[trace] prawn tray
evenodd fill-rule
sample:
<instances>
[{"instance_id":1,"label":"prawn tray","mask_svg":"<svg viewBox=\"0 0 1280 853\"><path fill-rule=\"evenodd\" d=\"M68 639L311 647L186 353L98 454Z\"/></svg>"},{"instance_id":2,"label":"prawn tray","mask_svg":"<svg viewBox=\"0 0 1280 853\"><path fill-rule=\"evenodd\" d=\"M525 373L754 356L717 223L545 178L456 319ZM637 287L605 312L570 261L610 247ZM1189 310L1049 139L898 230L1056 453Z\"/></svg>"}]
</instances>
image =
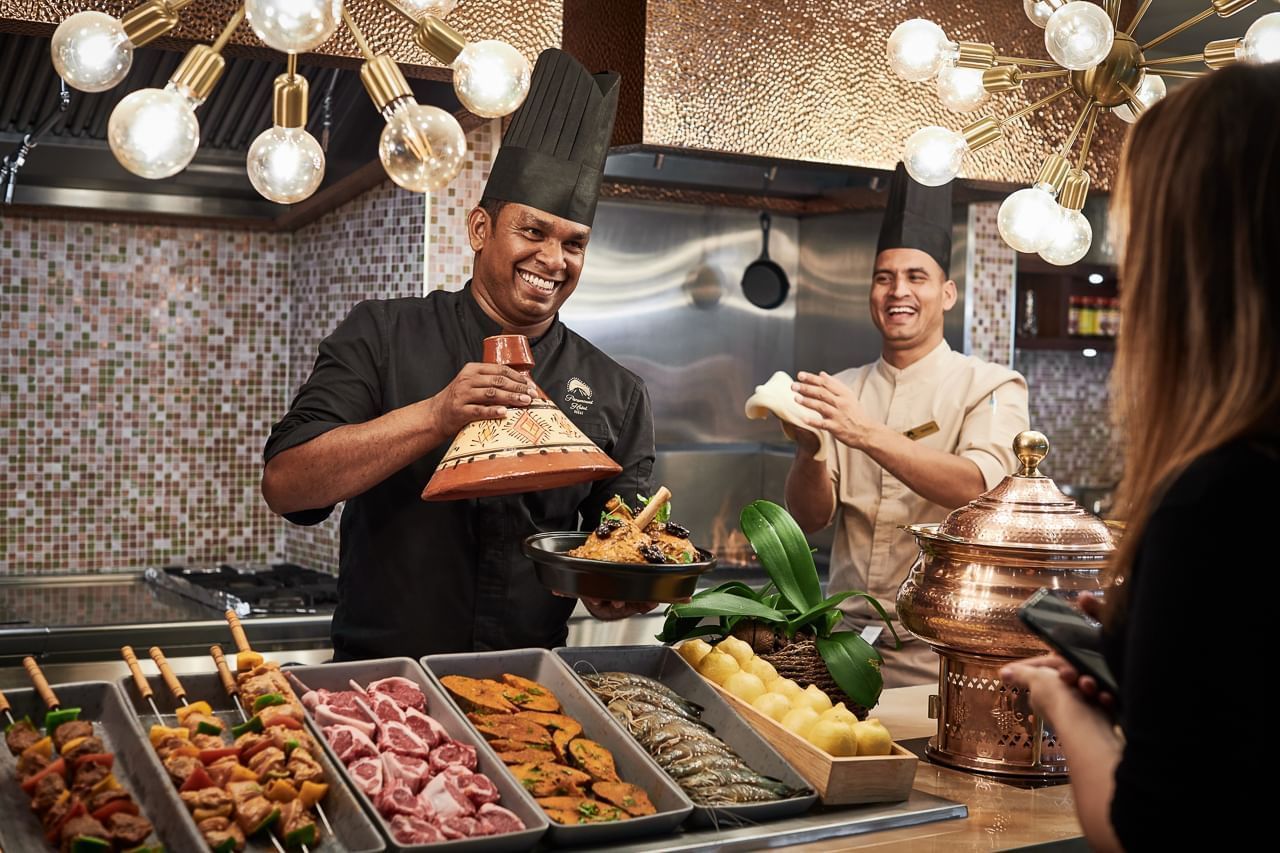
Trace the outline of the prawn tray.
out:
<instances>
[{"instance_id":1,"label":"prawn tray","mask_svg":"<svg viewBox=\"0 0 1280 853\"><path fill-rule=\"evenodd\" d=\"M563 715L573 718L581 726L583 737L595 742L612 754L618 775L623 781L641 787L648 795L657 813L610 822L563 824L551 821L547 839L556 846L583 845L601 845L672 832L689 817L694 807L683 792L620 726L559 658L545 648L470 654L444 654L427 656L421 660L431 677L438 682L450 676L499 680L505 673L534 681L551 691L559 701ZM448 699L461 709L454 696Z\"/></svg>"},{"instance_id":2,"label":"prawn tray","mask_svg":"<svg viewBox=\"0 0 1280 853\"><path fill-rule=\"evenodd\" d=\"M584 683L597 673L620 672L646 677L661 683L684 699L701 707L699 718L751 769L796 791L792 796L768 802L749 802L727 805L695 805L691 824L722 827L756 824L794 816L808 811L816 803L817 795L802 775L668 646L627 646L558 648L556 653ZM598 695L596 701L606 704Z\"/></svg>"},{"instance_id":3,"label":"prawn tray","mask_svg":"<svg viewBox=\"0 0 1280 853\"><path fill-rule=\"evenodd\" d=\"M321 803L334 833L323 832L321 843L310 847L313 853L376 853L387 849L380 833L363 810L339 765L324 751L314 756L323 770L329 789ZM137 738L165 782L166 790L177 798L176 789L168 778L158 757L151 747L147 732L151 724L175 725L178 702L172 696L159 675L150 675L147 680L154 694L153 698L163 718L157 722L148 702L140 696L131 676L125 676L116 683L131 704L129 717ZM209 703L214 714L229 726L240 723L240 717L234 700L226 694L217 673L182 674L181 680L189 702L203 700ZM246 850L264 853L277 850L271 841L258 835L248 839ZM174 848L184 850L207 850L208 846L201 838L197 845ZM324 738L317 732L312 732L322 745ZM184 806L183 815L190 821Z\"/></svg>"},{"instance_id":4,"label":"prawn tray","mask_svg":"<svg viewBox=\"0 0 1280 853\"><path fill-rule=\"evenodd\" d=\"M145 737L139 736L126 703L113 684L106 682L79 682L52 686L63 708L81 708L79 719L93 724L94 734L102 739L105 751L114 755L113 774L132 796L154 828L151 842L157 839L169 850L201 850L207 847ZM8 749L0 749L0 849L16 851L53 851L59 848L46 842L39 818L31 812L28 796L22 791L17 778L17 757L10 754ZM33 688L6 690L15 721L27 717L39 726L47 709Z\"/></svg>"}]
</instances>

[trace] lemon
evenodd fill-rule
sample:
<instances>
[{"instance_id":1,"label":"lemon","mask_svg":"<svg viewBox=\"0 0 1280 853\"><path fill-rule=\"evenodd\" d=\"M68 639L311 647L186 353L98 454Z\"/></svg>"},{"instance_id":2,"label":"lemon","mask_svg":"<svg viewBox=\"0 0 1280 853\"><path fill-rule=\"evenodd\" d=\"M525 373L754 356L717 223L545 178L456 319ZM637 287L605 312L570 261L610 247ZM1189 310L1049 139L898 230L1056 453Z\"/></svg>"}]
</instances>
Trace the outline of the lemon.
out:
<instances>
[{"instance_id":1,"label":"lemon","mask_svg":"<svg viewBox=\"0 0 1280 853\"><path fill-rule=\"evenodd\" d=\"M856 715L853 712L849 711L843 702L842 702L829 709L821 713L820 717L824 720L838 720L850 724L858 722Z\"/></svg>"},{"instance_id":2,"label":"lemon","mask_svg":"<svg viewBox=\"0 0 1280 853\"><path fill-rule=\"evenodd\" d=\"M809 728L805 736L811 744L833 756L842 757L855 756L858 752L858 741L851 725L841 719L820 719Z\"/></svg>"},{"instance_id":3,"label":"lemon","mask_svg":"<svg viewBox=\"0 0 1280 853\"><path fill-rule=\"evenodd\" d=\"M780 693L766 692L754 700L751 704L758 711L776 721L781 721L792 708L790 700Z\"/></svg>"},{"instance_id":4,"label":"lemon","mask_svg":"<svg viewBox=\"0 0 1280 853\"><path fill-rule=\"evenodd\" d=\"M892 750L892 739L890 733L878 718L869 718L868 720L854 724L853 731L857 741L858 755L889 755Z\"/></svg>"},{"instance_id":5,"label":"lemon","mask_svg":"<svg viewBox=\"0 0 1280 853\"><path fill-rule=\"evenodd\" d=\"M730 636L725 638L716 646L716 650L731 655L741 667L754 657L754 652L751 646L738 638Z\"/></svg>"},{"instance_id":6,"label":"lemon","mask_svg":"<svg viewBox=\"0 0 1280 853\"><path fill-rule=\"evenodd\" d=\"M811 707L794 707L780 721L781 725L789 731L801 737L805 737L810 728L818 721L820 715Z\"/></svg>"},{"instance_id":7,"label":"lemon","mask_svg":"<svg viewBox=\"0 0 1280 853\"><path fill-rule=\"evenodd\" d=\"M816 713L821 713L833 707L828 696L819 688L813 684L809 684L804 692L804 698Z\"/></svg>"},{"instance_id":8,"label":"lemon","mask_svg":"<svg viewBox=\"0 0 1280 853\"><path fill-rule=\"evenodd\" d=\"M744 663L740 662L744 670L752 673L759 677L766 685L778 677L778 673L771 663L757 656Z\"/></svg>"},{"instance_id":9,"label":"lemon","mask_svg":"<svg viewBox=\"0 0 1280 853\"><path fill-rule=\"evenodd\" d=\"M758 698L767 692L763 681L757 676L747 671L740 671L729 676L722 685L728 692L748 703L754 702Z\"/></svg>"},{"instance_id":10,"label":"lemon","mask_svg":"<svg viewBox=\"0 0 1280 853\"><path fill-rule=\"evenodd\" d=\"M703 658L708 654L712 652L712 648L705 640L699 639L693 639L685 642L678 647L677 650L681 657L692 666L696 668Z\"/></svg>"},{"instance_id":11,"label":"lemon","mask_svg":"<svg viewBox=\"0 0 1280 853\"><path fill-rule=\"evenodd\" d=\"M793 706L804 697L805 691L793 679L779 678L766 682L767 689L772 692L781 694L785 696L792 702Z\"/></svg>"},{"instance_id":12,"label":"lemon","mask_svg":"<svg viewBox=\"0 0 1280 853\"><path fill-rule=\"evenodd\" d=\"M741 670L736 660L730 655L713 650L702 659L697 668L700 674L717 684L723 685L726 679Z\"/></svg>"}]
</instances>

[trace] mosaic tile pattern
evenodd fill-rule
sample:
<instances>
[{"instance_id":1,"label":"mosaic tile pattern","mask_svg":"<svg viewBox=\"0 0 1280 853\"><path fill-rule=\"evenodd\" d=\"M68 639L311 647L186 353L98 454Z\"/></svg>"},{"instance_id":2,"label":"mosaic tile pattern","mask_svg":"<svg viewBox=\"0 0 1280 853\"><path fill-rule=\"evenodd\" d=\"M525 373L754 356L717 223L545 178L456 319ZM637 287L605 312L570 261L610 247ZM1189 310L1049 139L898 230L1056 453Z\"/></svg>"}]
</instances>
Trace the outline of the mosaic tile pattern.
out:
<instances>
[{"instance_id":1,"label":"mosaic tile pattern","mask_svg":"<svg viewBox=\"0 0 1280 853\"><path fill-rule=\"evenodd\" d=\"M1051 443L1051 451L1040 469L1059 482L1090 486L1111 486L1119 480L1122 466L1120 456L1112 442L1109 409L1109 378L1114 359L1113 354L1104 352L1088 359L1078 351L1038 351L1018 350L1015 366L1027 379L1030 391L1029 405L1031 427L1045 433Z\"/></svg>"},{"instance_id":2,"label":"mosaic tile pattern","mask_svg":"<svg viewBox=\"0 0 1280 853\"><path fill-rule=\"evenodd\" d=\"M280 527L259 496L260 449L287 377L289 236L243 231L41 220L7 216L0 218L0 443L6 448L0 490L6 497L0 536L0 573L11 574L109 571L169 563L261 560Z\"/></svg>"},{"instance_id":3,"label":"mosaic tile pattern","mask_svg":"<svg viewBox=\"0 0 1280 853\"><path fill-rule=\"evenodd\" d=\"M1009 366L1013 361L1014 305L1016 289L1016 254L1000 236L997 225L999 201L970 204L968 229L969 249L966 264L965 327L965 352L991 362Z\"/></svg>"},{"instance_id":4,"label":"mosaic tile pattern","mask_svg":"<svg viewBox=\"0 0 1280 853\"><path fill-rule=\"evenodd\" d=\"M425 196L404 191L388 181L294 234L290 283L289 384L272 419L281 418L294 394L310 374L319 342L330 333L357 302L366 299L420 295L430 289L459 290L468 278L472 257L465 231L467 214L480 198L500 136L500 123L495 120L472 131L468 137L470 157L461 174L445 189ZM283 560L332 572L338 568L339 521L342 507L338 505L328 520L308 528L287 524L282 536Z\"/></svg>"}]
</instances>

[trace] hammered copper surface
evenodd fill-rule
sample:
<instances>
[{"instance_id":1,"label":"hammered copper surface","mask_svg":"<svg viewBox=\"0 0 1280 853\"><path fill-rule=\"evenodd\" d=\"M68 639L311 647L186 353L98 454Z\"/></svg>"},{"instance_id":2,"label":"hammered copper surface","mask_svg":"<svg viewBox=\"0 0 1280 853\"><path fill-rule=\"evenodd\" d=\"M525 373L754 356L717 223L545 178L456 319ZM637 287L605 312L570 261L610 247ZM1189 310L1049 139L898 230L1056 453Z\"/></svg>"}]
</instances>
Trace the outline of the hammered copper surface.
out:
<instances>
[{"instance_id":1,"label":"hammered copper surface","mask_svg":"<svg viewBox=\"0 0 1280 853\"><path fill-rule=\"evenodd\" d=\"M907 527L920 545L920 554L897 594L896 607L904 628L931 645L941 656L938 733L930 743L930 755L947 764L980 772L1054 779L1068 772L1063 757L1050 733L1035 753L1039 733L1029 721L1026 695L999 681L998 668L1008 661L1044 653L1048 649L1017 617L1018 606L1043 586L1075 601L1083 591L1102 596L1102 573L1115 548L1106 524L1085 512L1035 469L1048 452L1048 440L1038 432L1026 431L1014 439L1014 448L1023 468L968 505L952 512L942 524Z\"/></svg>"},{"instance_id":2,"label":"hammered copper surface","mask_svg":"<svg viewBox=\"0 0 1280 853\"><path fill-rule=\"evenodd\" d=\"M906 83L889 70L884 46L895 25L912 17L925 17L940 23L950 39L994 42L1000 54L1046 59L1042 31L1028 22L1019 2L895 0L873 3L862 0L609 0L609 15L569 14L581 7L600 6L587 0L565 0L565 43L568 50L590 43L613 59L602 64L622 71L643 68L642 117L634 120L635 103L624 89L614 144L682 147L764 157L892 169L908 136L922 125L940 124L957 130L987 112L1005 116L1059 87L1060 80L1028 80L1020 91L995 96L978 112L958 115L941 107L932 83ZM972 178L1019 183L1031 181L1044 155L1064 140L1084 103L1074 94L1006 127L1006 140L969 157L962 175ZM1099 123L1088 165L1096 190L1108 190L1125 127L1120 120L1105 116ZM644 8L644 29L637 25L638 8Z\"/></svg>"},{"instance_id":3,"label":"hammered copper surface","mask_svg":"<svg viewBox=\"0 0 1280 853\"><path fill-rule=\"evenodd\" d=\"M497 38L509 42L532 62L543 48L559 45L561 35L562 3L558 0L463 0L446 21L470 40ZM346 6L376 52L388 52L412 76L447 79L449 72L413 42L411 22L378 0L346 0ZM0 10L0 29L26 34L48 35L62 19L81 10L98 10L117 16L138 4L137 0L6 0ZM156 41L158 46L181 49L195 42L212 42L242 0L195 0L180 12L181 23L170 36ZM313 53L354 63L360 59L359 49L345 28L339 28L335 36ZM268 53L246 22L233 35L230 44L262 53Z\"/></svg>"}]
</instances>

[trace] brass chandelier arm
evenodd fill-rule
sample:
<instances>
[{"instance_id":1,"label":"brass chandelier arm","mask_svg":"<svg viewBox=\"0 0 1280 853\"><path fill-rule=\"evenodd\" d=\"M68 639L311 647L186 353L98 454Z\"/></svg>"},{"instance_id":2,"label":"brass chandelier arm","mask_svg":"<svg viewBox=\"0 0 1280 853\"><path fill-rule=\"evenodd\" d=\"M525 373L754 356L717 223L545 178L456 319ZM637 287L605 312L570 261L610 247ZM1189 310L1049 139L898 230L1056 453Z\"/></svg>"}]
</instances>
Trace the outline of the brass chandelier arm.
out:
<instances>
[{"instance_id":1,"label":"brass chandelier arm","mask_svg":"<svg viewBox=\"0 0 1280 853\"><path fill-rule=\"evenodd\" d=\"M1142 101L1138 98L1137 93L1130 87L1123 82L1117 81L1117 85L1125 92L1129 99L1129 105L1135 114L1140 116L1144 112L1146 108Z\"/></svg>"},{"instance_id":2,"label":"brass chandelier arm","mask_svg":"<svg viewBox=\"0 0 1280 853\"><path fill-rule=\"evenodd\" d=\"M1105 10L1112 22L1113 26L1118 25L1118 20L1121 4L1121 0L1105 0Z\"/></svg>"},{"instance_id":3,"label":"brass chandelier arm","mask_svg":"<svg viewBox=\"0 0 1280 853\"><path fill-rule=\"evenodd\" d=\"M999 121L1000 125L1003 126L1029 114L1041 108L1071 92L1072 86L1066 86L1044 97L1037 101L1027 105Z\"/></svg>"},{"instance_id":4,"label":"brass chandelier arm","mask_svg":"<svg viewBox=\"0 0 1280 853\"><path fill-rule=\"evenodd\" d=\"M372 60L376 57L363 33L350 14L345 3L343 4L341 12L343 20L354 39L363 57L368 61Z\"/></svg>"},{"instance_id":5,"label":"brass chandelier arm","mask_svg":"<svg viewBox=\"0 0 1280 853\"><path fill-rule=\"evenodd\" d=\"M297 55L294 51L287 54L287 63L286 74L290 77L296 76L297 70Z\"/></svg>"},{"instance_id":6,"label":"brass chandelier arm","mask_svg":"<svg viewBox=\"0 0 1280 853\"><path fill-rule=\"evenodd\" d=\"M1094 136L1098 117L1101 110L1099 110L1095 101L1093 105L1095 109L1091 110L1089 120L1081 144L1081 149L1078 156L1076 168L1083 171Z\"/></svg>"},{"instance_id":7,"label":"brass chandelier arm","mask_svg":"<svg viewBox=\"0 0 1280 853\"><path fill-rule=\"evenodd\" d=\"M1206 9L1187 19L1151 41L1141 45L1141 51L1146 51L1161 44L1214 15L1216 11L1212 5Z\"/></svg>"},{"instance_id":8,"label":"brass chandelier arm","mask_svg":"<svg viewBox=\"0 0 1280 853\"><path fill-rule=\"evenodd\" d=\"M1003 56L995 56L995 64L1002 65L1021 65L1046 68L1058 68L1057 63L1051 60L1032 59L1028 58Z\"/></svg>"},{"instance_id":9,"label":"brass chandelier arm","mask_svg":"<svg viewBox=\"0 0 1280 853\"><path fill-rule=\"evenodd\" d=\"M1065 157L1074 145L1082 129L1094 114L1098 107L1096 99L1091 98L1082 109L1070 132L1064 141L1060 149L1060 154Z\"/></svg>"},{"instance_id":10,"label":"brass chandelier arm","mask_svg":"<svg viewBox=\"0 0 1280 853\"><path fill-rule=\"evenodd\" d=\"M1147 60L1142 63L1140 67L1148 68L1169 65L1173 65L1189 63L1198 63L1204 60L1204 53L1197 53L1191 54Z\"/></svg>"},{"instance_id":11,"label":"brass chandelier arm","mask_svg":"<svg viewBox=\"0 0 1280 853\"><path fill-rule=\"evenodd\" d=\"M1021 80L1049 78L1066 76L1071 73L1069 69L1061 68L1059 69L1024 73L1020 73L1017 77Z\"/></svg>"},{"instance_id":12,"label":"brass chandelier arm","mask_svg":"<svg viewBox=\"0 0 1280 853\"><path fill-rule=\"evenodd\" d=\"M1132 35L1143 18L1151 5L1152 0L1143 0L1137 11L1123 31L1125 35Z\"/></svg>"},{"instance_id":13,"label":"brass chandelier arm","mask_svg":"<svg viewBox=\"0 0 1280 853\"><path fill-rule=\"evenodd\" d=\"M242 3L217 38L211 46L212 52L220 54L230 39L234 32L245 19L245 7Z\"/></svg>"},{"instance_id":14,"label":"brass chandelier arm","mask_svg":"<svg viewBox=\"0 0 1280 853\"><path fill-rule=\"evenodd\" d=\"M1158 73L1162 76L1168 77L1192 79L1204 76L1211 72L1204 70L1197 71L1166 69L1158 69Z\"/></svg>"}]
</instances>

